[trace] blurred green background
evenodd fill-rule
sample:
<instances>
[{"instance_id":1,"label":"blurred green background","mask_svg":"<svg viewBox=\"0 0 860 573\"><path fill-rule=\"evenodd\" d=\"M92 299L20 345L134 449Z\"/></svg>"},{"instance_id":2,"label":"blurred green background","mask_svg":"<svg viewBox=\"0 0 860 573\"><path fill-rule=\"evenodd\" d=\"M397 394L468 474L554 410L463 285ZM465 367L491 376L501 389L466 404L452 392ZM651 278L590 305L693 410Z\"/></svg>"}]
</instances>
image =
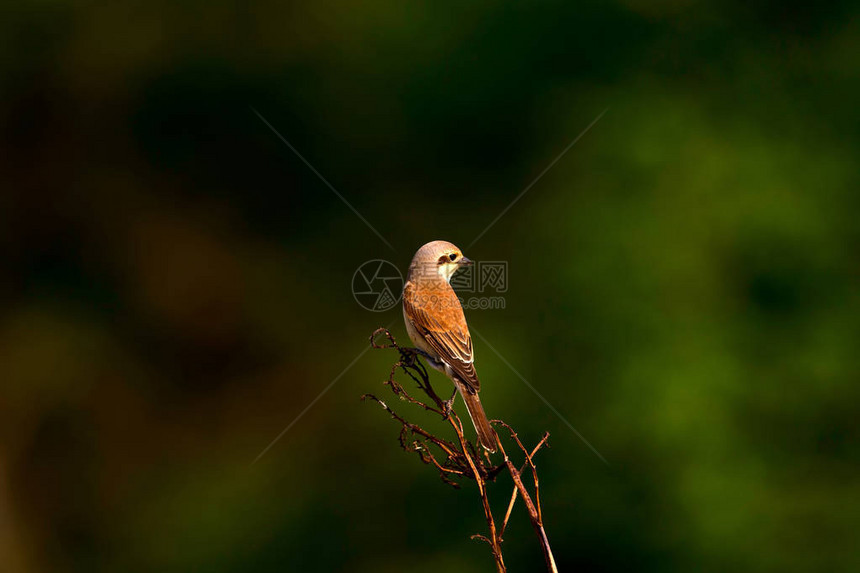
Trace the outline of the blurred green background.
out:
<instances>
[{"instance_id":1,"label":"blurred green background","mask_svg":"<svg viewBox=\"0 0 860 573\"><path fill-rule=\"evenodd\" d=\"M72 571L492 571L489 550L468 537L486 528L474 489L452 490L396 444L397 424L358 396L383 389L393 355L368 351L308 408L362 351L373 328L386 325L405 343L400 306L379 314L363 310L350 293L353 273L364 261L383 257L404 270L418 246L437 237L458 243L472 259L509 262L505 310L468 310L469 323L609 460L604 465L479 337L474 341L486 410L514 425L529 444L549 430L552 447L539 457L546 526L562 571L857 571L860 518L860 351L860 113L860 7L856 3L639 1L591 2L332 2L6 2L0 30L0 111L2 115L0 227L0 569L11 572ZM543 560L521 505L503 545L510 571L541 571ZM252 112L252 105L396 248L391 250ZM607 114L473 246L466 248L551 161L607 107ZM489 492L500 512L510 493L510 481L501 477ZM299 421L254 465L254 458L302 412Z\"/></svg>"}]
</instances>

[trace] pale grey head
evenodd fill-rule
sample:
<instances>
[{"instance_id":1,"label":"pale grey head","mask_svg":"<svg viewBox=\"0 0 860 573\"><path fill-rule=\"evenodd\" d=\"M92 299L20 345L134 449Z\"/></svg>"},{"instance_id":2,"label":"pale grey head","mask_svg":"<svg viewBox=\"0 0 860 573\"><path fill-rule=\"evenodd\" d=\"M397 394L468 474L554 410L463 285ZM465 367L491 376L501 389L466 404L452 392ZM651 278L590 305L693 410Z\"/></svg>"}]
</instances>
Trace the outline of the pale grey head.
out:
<instances>
[{"instance_id":1,"label":"pale grey head","mask_svg":"<svg viewBox=\"0 0 860 573\"><path fill-rule=\"evenodd\" d=\"M415 254L409 267L409 277L415 278L419 275L426 278L433 278L440 277L448 283L456 271L463 266L470 266L474 262L464 256L457 246L449 242L441 240L436 240L423 245Z\"/></svg>"}]
</instances>

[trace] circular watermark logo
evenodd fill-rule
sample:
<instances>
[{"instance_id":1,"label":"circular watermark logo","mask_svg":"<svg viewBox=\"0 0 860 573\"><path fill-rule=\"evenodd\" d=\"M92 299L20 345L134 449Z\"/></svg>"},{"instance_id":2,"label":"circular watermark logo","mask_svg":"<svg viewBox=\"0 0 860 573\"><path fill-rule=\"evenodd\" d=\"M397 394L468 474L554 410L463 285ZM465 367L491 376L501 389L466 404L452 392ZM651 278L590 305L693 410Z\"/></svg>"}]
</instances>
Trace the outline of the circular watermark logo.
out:
<instances>
[{"instance_id":1,"label":"circular watermark logo","mask_svg":"<svg viewBox=\"0 0 860 573\"><path fill-rule=\"evenodd\" d=\"M388 261L378 259L365 262L355 271L352 281L352 293L357 303L369 311L380 312L388 310L397 304L401 298L404 281L399 270L395 265Z\"/></svg>"}]
</instances>

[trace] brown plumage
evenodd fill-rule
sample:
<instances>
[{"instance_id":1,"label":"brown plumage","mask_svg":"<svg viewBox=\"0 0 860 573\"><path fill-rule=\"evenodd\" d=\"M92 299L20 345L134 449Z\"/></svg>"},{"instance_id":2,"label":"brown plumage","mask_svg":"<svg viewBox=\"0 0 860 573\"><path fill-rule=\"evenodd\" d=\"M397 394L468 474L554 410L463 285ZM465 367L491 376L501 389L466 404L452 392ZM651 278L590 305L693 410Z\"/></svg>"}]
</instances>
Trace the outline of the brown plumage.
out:
<instances>
[{"instance_id":1,"label":"brown plumage","mask_svg":"<svg viewBox=\"0 0 860 573\"><path fill-rule=\"evenodd\" d=\"M403 310L407 331L414 344L431 357L430 365L446 374L454 383L463 398L482 446L491 452L495 452L495 434L490 425L479 398L480 383L474 365L474 356L471 337L459 299L449 283L450 278L461 266L473 264L455 245L444 241L433 241L419 249L411 263L403 293Z\"/></svg>"}]
</instances>

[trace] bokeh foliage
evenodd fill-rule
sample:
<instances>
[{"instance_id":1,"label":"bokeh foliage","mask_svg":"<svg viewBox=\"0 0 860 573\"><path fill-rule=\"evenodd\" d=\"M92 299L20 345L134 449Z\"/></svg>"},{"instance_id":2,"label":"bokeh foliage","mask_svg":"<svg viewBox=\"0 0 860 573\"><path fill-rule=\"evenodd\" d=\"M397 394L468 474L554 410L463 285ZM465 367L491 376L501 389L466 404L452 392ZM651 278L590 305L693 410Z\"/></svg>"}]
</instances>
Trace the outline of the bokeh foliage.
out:
<instances>
[{"instance_id":1,"label":"bokeh foliage","mask_svg":"<svg viewBox=\"0 0 860 573\"><path fill-rule=\"evenodd\" d=\"M553 447L539 456L546 525L562 571L817 571L858 570L860 339L860 170L860 11L856 3L625 1L607 3L169 2L101 4L11 1L0 23L0 112L2 116L0 222L0 553L4 571L488 571L487 549L468 539L484 526L474 492L452 492L396 446L396 424L357 398L387 378L390 355L364 354L257 464L252 460L354 360L374 327L388 325L405 342L399 308L375 315L358 307L349 291L354 270L367 259L385 258L404 269L417 246L440 237L465 247L606 107L602 120L465 254L477 260L508 260L511 275L505 310L469 311L469 322L607 458L605 466L479 338L475 344L486 409L533 441L548 429ZM540 553L522 514L506 535L506 559L512 571L540 570ZM257 109L397 248L392 252L258 119ZM494 494L502 508L510 485L500 480Z\"/></svg>"}]
</instances>

